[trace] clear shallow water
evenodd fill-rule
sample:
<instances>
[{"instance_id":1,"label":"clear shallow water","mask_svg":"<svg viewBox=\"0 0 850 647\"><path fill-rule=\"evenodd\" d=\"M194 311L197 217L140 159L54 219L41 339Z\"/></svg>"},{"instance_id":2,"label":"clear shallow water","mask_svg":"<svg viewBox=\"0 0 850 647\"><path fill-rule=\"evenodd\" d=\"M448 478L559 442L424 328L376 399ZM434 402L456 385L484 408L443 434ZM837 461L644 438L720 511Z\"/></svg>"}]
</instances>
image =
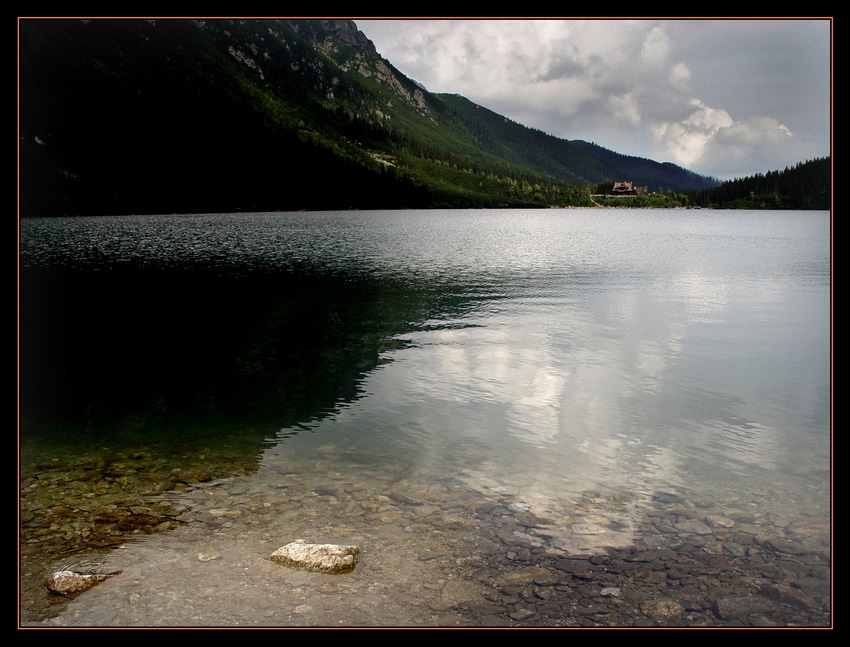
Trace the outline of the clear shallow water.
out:
<instances>
[{"instance_id":1,"label":"clear shallow water","mask_svg":"<svg viewBox=\"0 0 850 647\"><path fill-rule=\"evenodd\" d=\"M673 492L698 497L716 513L747 495L786 526L802 518L828 528L830 469L830 217L824 212L533 210L251 214L22 221L22 454L36 465L64 446L144 448L155 454L176 443L217 457L222 446L241 445L240 465L249 462L247 491L267 492L308 484L317 492L330 481L378 497L405 484L404 496L433 502L435 484L458 484L470 495L517 506L547 520L533 542L551 551L574 555L630 545L651 502ZM340 503L345 513L319 525L327 535L361 534L363 509ZM283 515L289 522L275 532L317 534L303 515ZM410 532L411 518L381 521L401 535Z\"/></svg>"}]
</instances>

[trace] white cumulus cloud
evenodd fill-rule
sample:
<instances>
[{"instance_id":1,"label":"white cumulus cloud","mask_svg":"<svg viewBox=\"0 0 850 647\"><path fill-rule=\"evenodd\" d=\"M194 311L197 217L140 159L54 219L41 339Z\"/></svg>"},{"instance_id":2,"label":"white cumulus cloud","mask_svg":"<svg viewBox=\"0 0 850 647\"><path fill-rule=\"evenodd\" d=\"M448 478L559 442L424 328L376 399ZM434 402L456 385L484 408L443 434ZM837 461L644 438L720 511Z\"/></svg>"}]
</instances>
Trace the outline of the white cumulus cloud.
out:
<instances>
[{"instance_id":1,"label":"white cumulus cloud","mask_svg":"<svg viewBox=\"0 0 850 647\"><path fill-rule=\"evenodd\" d=\"M369 20L356 22L387 59L431 91L457 93L521 123L567 139L584 139L621 153L677 163L700 173L720 177L763 172L829 153L830 58L828 21L516 20Z\"/></svg>"},{"instance_id":2,"label":"white cumulus cloud","mask_svg":"<svg viewBox=\"0 0 850 647\"><path fill-rule=\"evenodd\" d=\"M723 110L710 108L697 99L692 99L689 104L695 109L686 119L676 122L666 122L659 124L655 127L655 132L662 146L662 150L670 156L673 161L686 167L691 165L703 155L714 137L725 128L733 126L734 122L727 112Z\"/></svg>"}]
</instances>

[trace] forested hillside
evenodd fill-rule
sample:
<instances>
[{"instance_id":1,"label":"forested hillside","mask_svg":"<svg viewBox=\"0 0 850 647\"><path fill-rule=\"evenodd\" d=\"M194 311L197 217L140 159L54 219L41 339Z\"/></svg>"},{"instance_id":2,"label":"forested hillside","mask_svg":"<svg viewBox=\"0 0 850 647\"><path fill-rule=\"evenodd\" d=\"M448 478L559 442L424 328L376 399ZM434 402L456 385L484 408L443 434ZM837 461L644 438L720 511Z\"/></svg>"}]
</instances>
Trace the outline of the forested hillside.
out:
<instances>
[{"instance_id":1,"label":"forested hillside","mask_svg":"<svg viewBox=\"0 0 850 647\"><path fill-rule=\"evenodd\" d=\"M831 206L832 163L829 157L799 163L795 167L728 181L715 188L699 191L684 191L692 206L723 208L764 209L806 209L829 210Z\"/></svg>"},{"instance_id":2,"label":"forested hillside","mask_svg":"<svg viewBox=\"0 0 850 647\"><path fill-rule=\"evenodd\" d=\"M396 70L350 20L116 20L29 19L20 21L20 211L23 216L357 208L591 206L589 185L604 181L630 180L654 189L706 188L716 183L675 166L624 156L578 141L566 141L526 128L456 95L432 95Z\"/></svg>"}]
</instances>

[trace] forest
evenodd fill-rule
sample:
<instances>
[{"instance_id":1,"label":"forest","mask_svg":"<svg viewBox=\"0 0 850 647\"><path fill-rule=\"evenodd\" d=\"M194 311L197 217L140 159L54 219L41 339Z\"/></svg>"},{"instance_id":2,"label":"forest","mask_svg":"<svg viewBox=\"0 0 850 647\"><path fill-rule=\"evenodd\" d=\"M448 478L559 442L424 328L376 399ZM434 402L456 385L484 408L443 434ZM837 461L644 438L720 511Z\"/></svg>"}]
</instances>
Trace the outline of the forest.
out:
<instances>
[{"instance_id":1,"label":"forest","mask_svg":"<svg viewBox=\"0 0 850 647\"><path fill-rule=\"evenodd\" d=\"M787 168L728 181L716 187L702 190L685 190L680 192L688 201L689 205L707 208L746 209L774 209L829 210L831 206L832 163L830 156L799 163L792 168Z\"/></svg>"},{"instance_id":2,"label":"forest","mask_svg":"<svg viewBox=\"0 0 850 647\"><path fill-rule=\"evenodd\" d=\"M253 21L29 20L21 22L20 82L19 207L22 217L345 209L441 208L670 207L795 209L828 209L831 197L830 158L802 163L793 168L723 183L666 162L624 155L584 141L561 139L524 126L456 94L429 93L378 56L365 37L351 41L356 27L348 21ZM617 180L647 188L643 195L630 198L601 198Z\"/></svg>"}]
</instances>

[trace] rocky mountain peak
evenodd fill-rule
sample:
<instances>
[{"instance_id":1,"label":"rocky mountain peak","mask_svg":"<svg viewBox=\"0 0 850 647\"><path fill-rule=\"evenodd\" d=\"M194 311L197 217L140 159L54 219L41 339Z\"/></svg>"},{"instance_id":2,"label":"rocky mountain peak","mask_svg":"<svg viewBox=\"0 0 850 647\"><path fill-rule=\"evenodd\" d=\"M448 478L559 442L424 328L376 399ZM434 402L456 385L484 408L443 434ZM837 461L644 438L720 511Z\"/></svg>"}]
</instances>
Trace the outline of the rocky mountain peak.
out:
<instances>
[{"instance_id":1,"label":"rocky mountain peak","mask_svg":"<svg viewBox=\"0 0 850 647\"><path fill-rule=\"evenodd\" d=\"M350 20L332 20L328 19L319 21L323 26L344 42L362 49L370 57L376 59L382 58L377 51L373 42L361 31L357 27L354 21Z\"/></svg>"}]
</instances>

